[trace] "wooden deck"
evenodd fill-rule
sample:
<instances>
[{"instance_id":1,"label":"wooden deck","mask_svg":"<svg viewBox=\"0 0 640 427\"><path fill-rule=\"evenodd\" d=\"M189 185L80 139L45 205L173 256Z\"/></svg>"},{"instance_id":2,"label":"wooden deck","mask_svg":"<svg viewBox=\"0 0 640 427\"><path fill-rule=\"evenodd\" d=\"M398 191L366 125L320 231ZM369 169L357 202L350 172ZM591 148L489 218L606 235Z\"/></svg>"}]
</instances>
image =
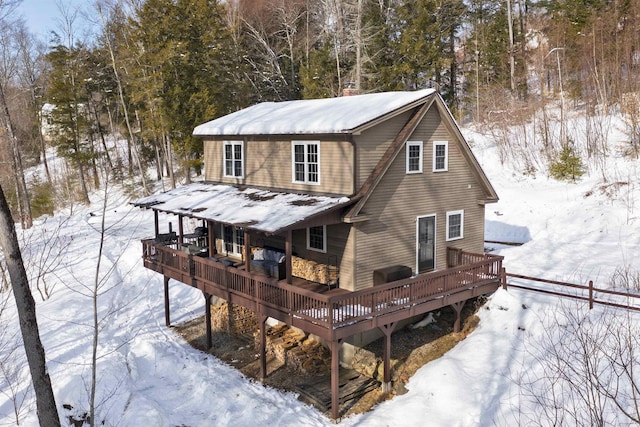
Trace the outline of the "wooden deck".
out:
<instances>
[{"instance_id":1,"label":"wooden deck","mask_svg":"<svg viewBox=\"0 0 640 427\"><path fill-rule=\"evenodd\" d=\"M329 289L327 285L323 285L296 278L288 285L285 280L279 280L193 255L156 243L152 240L144 240L143 245L144 266L168 277L197 288L206 293L246 307L257 313L279 320L330 341L341 340L352 335L399 321L496 290L501 280L502 257L458 252L453 255L461 264L454 267L354 292L341 289Z\"/></svg>"},{"instance_id":2,"label":"wooden deck","mask_svg":"<svg viewBox=\"0 0 640 427\"><path fill-rule=\"evenodd\" d=\"M153 240L142 240L144 266L164 275L164 291L166 324L170 325L168 279L177 280L201 290L205 298L205 321L209 346L211 342L210 302L212 296L217 296L229 302L241 305L256 313L260 327L260 357L262 377L267 376L265 340L266 320L270 317L319 336L329 343L331 354L331 411L333 419L339 418L340 384L340 346L344 339L355 334L378 328L384 335L384 374L383 391L391 389L391 336L399 321L450 305L456 313L455 330L459 328L460 312L465 300L494 291L500 286L503 277L502 256L468 253L455 249L448 249L447 256L449 268L353 292L311 282L295 277L289 283L222 263L212 259L192 255Z\"/></svg>"}]
</instances>

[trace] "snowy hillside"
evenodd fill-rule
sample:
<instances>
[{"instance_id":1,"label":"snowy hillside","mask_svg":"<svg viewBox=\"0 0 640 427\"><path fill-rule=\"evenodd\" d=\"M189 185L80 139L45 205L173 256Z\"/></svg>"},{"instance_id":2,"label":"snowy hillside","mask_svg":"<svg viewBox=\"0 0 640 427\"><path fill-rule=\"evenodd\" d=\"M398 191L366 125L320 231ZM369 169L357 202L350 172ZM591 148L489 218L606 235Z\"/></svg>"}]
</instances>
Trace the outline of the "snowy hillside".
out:
<instances>
[{"instance_id":1,"label":"snowy hillside","mask_svg":"<svg viewBox=\"0 0 640 427\"><path fill-rule=\"evenodd\" d=\"M153 234L153 213L129 207L127 197L118 189L108 193L104 213L107 229L99 280L98 421L110 426L333 426L320 412L297 401L294 395L263 387L212 357L193 349L163 323L162 277L142 267L140 239ZM496 252L504 256L506 271L583 284L592 279L598 287L607 287L615 270L640 271L640 175L636 161L619 155L619 150L612 148L606 164L611 173L606 181L595 167L576 184L548 180L543 170L525 176L517 162L500 162L499 148L487 132L464 131L500 198L500 203L486 206L487 240L522 242L522 247L496 247ZM582 316L583 304L565 300L563 309L558 298L509 289L497 291L480 312L481 323L477 330L442 358L421 368L408 383L409 392L377 406L372 412L342 420L343 426L466 426L540 424L551 425L553 417L533 396L537 393L536 375L544 371L548 348L544 345L571 329L570 312ZM43 278L30 278L50 291L51 297L43 301L35 290L39 323L58 406L63 417L88 411L92 327L91 290L94 286L104 194L95 193L89 208L75 206L72 216L62 211L54 217L37 219L35 227L22 234L27 267L33 274L36 265L48 264L50 272ZM22 349L10 344L18 339L10 332L19 330L11 298L0 318L1 341L0 360L10 360L15 369L0 376L0 425L15 425L17 411L21 425L37 425L33 395L28 386L28 373ZM186 321L202 314L202 297L198 291L178 284L171 286L172 322ZM607 422L624 423L619 410L606 407ZM59 264L41 254L50 247L62 260ZM609 312L599 307L586 318L595 321ZM558 416L559 424L576 424L580 421ZM631 314L631 325L640 324L640 315ZM558 327L558 313L562 314L564 329ZM579 404L565 399L563 407ZM611 140L623 138L612 131Z\"/></svg>"}]
</instances>

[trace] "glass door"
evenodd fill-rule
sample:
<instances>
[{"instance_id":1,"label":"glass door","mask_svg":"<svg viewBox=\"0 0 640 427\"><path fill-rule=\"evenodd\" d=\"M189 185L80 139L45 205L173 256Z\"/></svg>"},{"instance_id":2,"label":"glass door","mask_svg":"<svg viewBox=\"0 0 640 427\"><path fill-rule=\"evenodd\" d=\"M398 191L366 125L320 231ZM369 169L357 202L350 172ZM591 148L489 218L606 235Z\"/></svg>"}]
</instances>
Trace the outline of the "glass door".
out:
<instances>
[{"instance_id":1,"label":"glass door","mask_svg":"<svg viewBox=\"0 0 640 427\"><path fill-rule=\"evenodd\" d=\"M417 226L417 261L418 273L433 270L435 269L435 240L436 218L435 214L430 216L418 217Z\"/></svg>"}]
</instances>

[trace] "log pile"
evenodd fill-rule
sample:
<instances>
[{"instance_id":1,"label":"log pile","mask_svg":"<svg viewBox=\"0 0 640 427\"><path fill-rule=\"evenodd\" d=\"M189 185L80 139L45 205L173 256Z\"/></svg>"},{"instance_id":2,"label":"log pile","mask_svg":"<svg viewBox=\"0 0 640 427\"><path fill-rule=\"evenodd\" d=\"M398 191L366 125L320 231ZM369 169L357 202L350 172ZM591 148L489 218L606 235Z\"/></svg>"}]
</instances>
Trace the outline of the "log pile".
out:
<instances>
[{"instance_id":1,"label":"log pile","mask_svg":"<svg viewBox=\"0 0 640 427\"><path fill-rule=\"evenodd\" d=\"M294 256L292 258L292 275L298 277L311 281L323 284L327 284L330 279L328 276L328 266L325 264L321 264L314 261L307 260Z\"/></svg>"},{"instance_id":2,"label":"log pile","mask_svg":"<svg viewBox=\"0 0 640 427\"><path fill-rule=\"evenodd\" d=\"M216 331L239 334L253 334L258 327L256 315L250 310L239 305L226 303L218 306L212 306L212 328ZM231 311L228 310L231 304Z\"/></svg>"},{"instance_id":3,"label":"log pile","mask_svg":"<svg viewBox=\"0 0 640 427\"><path fill-rule=\"evenodd\" d=\"M310 373L315 374L325 372L330 368L330 353L318 340L298 329L281 324L267 329L266 346L267 354L274 356L277 360L286 365L300 370L305 373ZM258 334L256 334L256 348L258 348Z\"/></svg>"}]
</instances>

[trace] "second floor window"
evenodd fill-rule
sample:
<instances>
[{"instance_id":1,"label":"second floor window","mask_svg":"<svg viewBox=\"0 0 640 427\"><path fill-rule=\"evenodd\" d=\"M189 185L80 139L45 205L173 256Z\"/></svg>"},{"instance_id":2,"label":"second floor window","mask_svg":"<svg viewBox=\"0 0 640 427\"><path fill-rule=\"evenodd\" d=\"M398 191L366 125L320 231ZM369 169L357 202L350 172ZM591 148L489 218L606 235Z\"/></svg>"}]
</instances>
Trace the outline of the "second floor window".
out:
<instances>
[{"instance_id":1,"label":"second floor window","mask_svg":"<svg viewBox=\"0 0 640 427\"><path fill-rule=\"evenodd\" d=\"M435 141L433 145L433 172L448 171L448 141Z\"/></svg>"},{"instance_id":2,"label":"second floor window","mask_svg":"<svg viewBox=\"0 0 640 427\"><path fill-rule=\"evenodd\" d=\"M224 176L229 177L242 178L244 175L244 166L243 145L243 141L224 141Z\"/></svg>"},{"instance_id":3,"label":"second floor window","mask_svg":"<svg viewBox=\"0 0 640 427\"><path fill-rule=\"evenodd\" d=\"M406 174L417 173L422 173L423 155L423 145L422 141L408 141L406 144Z\"/></svg>"},{"instance_id":4,"label":"second floor window","mask_svg":"<svg viewBox=\"0 0 640 427\"><path fill-rule=\"evenodd\" d=\"M292 144L292 161L293 174L292 178L294 183L319 184L320 182L320 164L319 142L304 142L294 141Z\"/></svg>"}]
</instances>

